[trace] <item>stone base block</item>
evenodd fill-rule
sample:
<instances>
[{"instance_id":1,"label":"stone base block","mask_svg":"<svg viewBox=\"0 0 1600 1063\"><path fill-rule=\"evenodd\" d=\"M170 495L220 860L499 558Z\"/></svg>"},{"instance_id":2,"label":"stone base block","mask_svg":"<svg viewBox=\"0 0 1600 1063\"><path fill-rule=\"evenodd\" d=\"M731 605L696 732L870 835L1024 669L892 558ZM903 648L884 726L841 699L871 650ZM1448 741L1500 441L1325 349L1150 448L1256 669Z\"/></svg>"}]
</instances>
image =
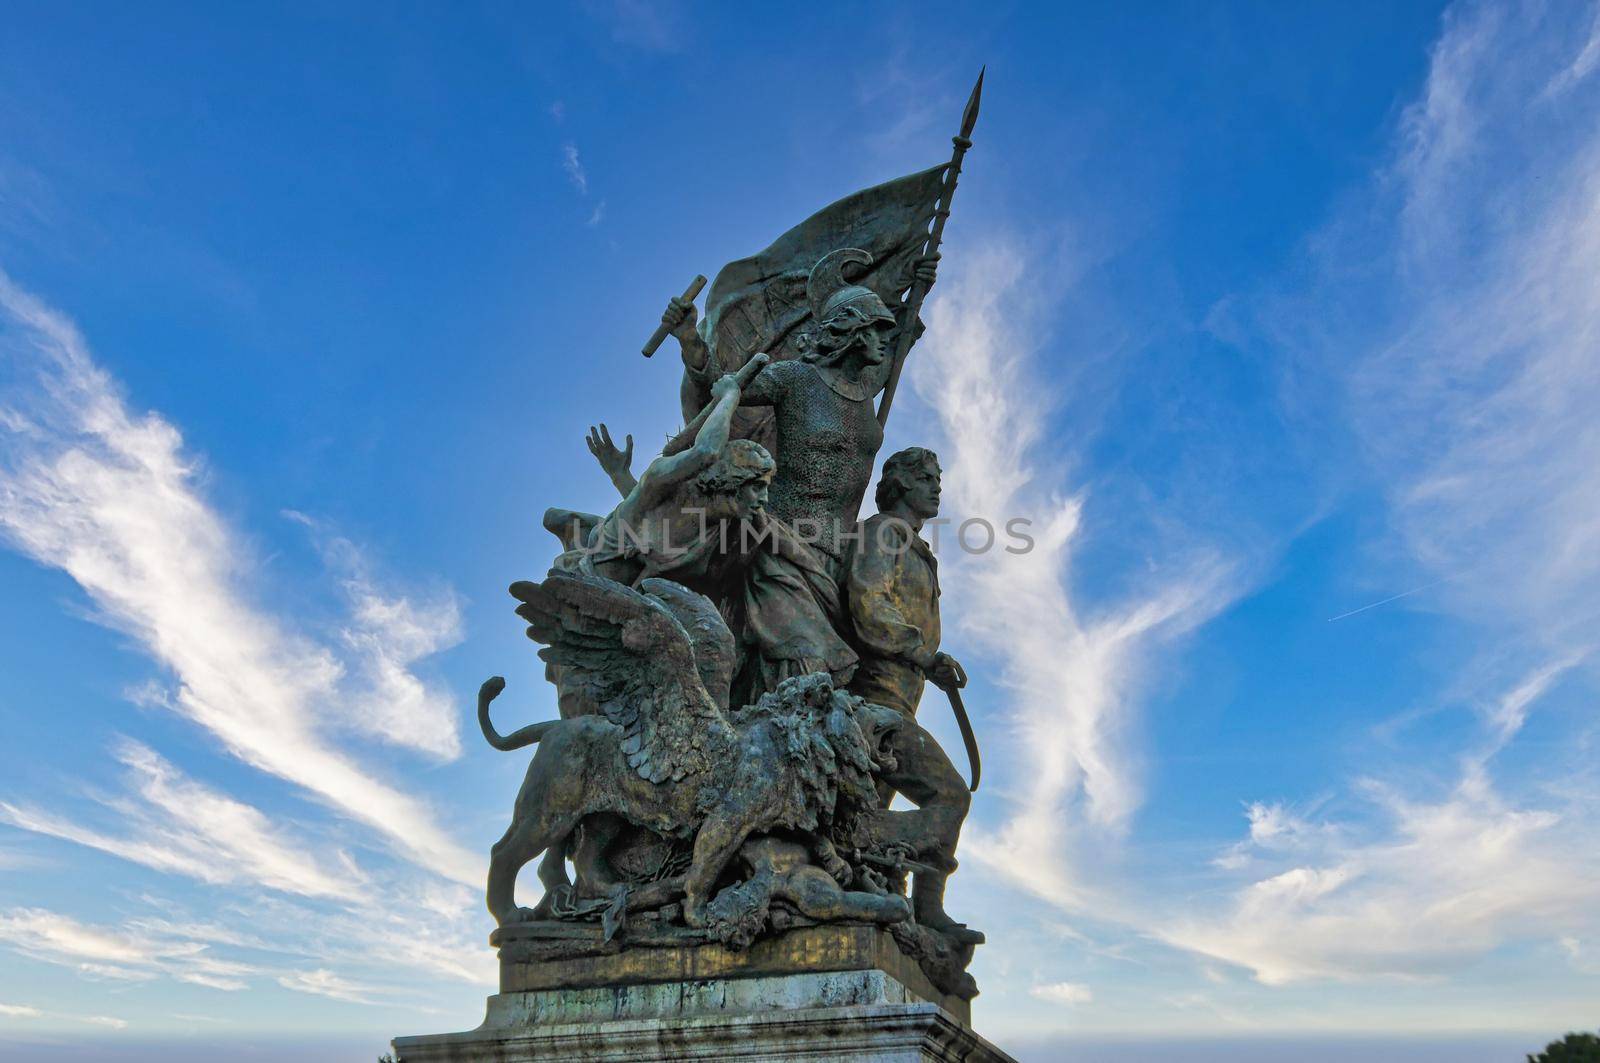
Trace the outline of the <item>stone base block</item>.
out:
<instances>
[{"instance_id":1,"label":"stone base block","mask_svg":"<svg viewBox=\"0 0 1600 1063\"><path fill-rule=\"evenodd\" d=\"M886 971L870 969L509 992L490 997L485 1021L478 1029L462 1033L395 1038L392 1044L401 1063L522 1063L526 1061L588 1061L604 1063L681 1060L775 1061L805 1059L877 1063L931 1061L1014 1063L1008 1055L978 1036L938 1004L922 999Z\"/></svg>"},{"instance_id":2,"label":"stone base block","mask_svg":"<svg viewBox=\"0 0 1600 1063\"><path fill-rule=\"evenodd\" d=\"M888 974L918 999L938 1005L961 1023L970 1025L970 1001L937 989L915 959L905 954L888 931L872 925L836 924L799 928L755 942L751 947L736 951L712 942L681 940L670 934L642 935L606 943L595 924L509 925L490 937L500 952L500 993L642 985L648 983L690 983L753 978L772 975L877 970ZM562 936L552 941L550 929L558 929Z\"/></svg>"}]
</instances>

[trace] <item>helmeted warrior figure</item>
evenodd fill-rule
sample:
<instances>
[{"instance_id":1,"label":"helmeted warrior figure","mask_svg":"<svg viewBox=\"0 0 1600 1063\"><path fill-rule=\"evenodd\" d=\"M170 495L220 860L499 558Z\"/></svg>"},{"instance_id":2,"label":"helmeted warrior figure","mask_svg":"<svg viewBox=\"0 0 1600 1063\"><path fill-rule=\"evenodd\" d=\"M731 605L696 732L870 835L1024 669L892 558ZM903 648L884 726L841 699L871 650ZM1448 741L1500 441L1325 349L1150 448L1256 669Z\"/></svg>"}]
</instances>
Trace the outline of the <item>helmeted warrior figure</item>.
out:
<instances>
[{"instance_id":1,"label":"helmeted warrior figure","mask_svg":"<svg viewBox=\"0 0 1600 1063\"><path fill-rule=\"evenodd\" d=\"M844 280L846 265L869 266L873 260L867 252L847 247L824 256L813 268L805 291L814 317L802 357L771 362L741 393L741 406L768 406L773 409L778 470L770 489L769 510L819 547L842 571L841 536L853 528L884 435L873 402L887 384L890 372L890 339L900 326L894 314L874 290ZM665 317L683 346L686 365L708 367L704 342L694 330L693 306L676 299ZM931 285L938 256L930 256L915 265L916 278Z\"/></svg>"}]
</instances>

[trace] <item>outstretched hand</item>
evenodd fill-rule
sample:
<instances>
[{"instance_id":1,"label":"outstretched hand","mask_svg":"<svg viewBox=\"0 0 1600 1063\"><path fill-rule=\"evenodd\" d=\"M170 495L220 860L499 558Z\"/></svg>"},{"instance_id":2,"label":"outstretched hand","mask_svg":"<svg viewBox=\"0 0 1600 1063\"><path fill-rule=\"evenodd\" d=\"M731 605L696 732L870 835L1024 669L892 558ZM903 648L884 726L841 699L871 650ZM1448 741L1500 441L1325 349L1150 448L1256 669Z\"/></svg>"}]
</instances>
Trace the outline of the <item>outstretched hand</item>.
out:
<instances>
[{"instance_id":1,"label":"outstretched hand","mask_svg":"<svg viewBox=\"0 0 1600 1063\"><path fill-rule=\"evenodd\" d=\"M586 439L587 446L607 475L614 478L619 474L626 474L630 470L633 453L633 440L631 434L625 436L625 448L620 450L615 446L606 425L602 423L598 428L591 426Z\"/></svg>"}]
</instances>

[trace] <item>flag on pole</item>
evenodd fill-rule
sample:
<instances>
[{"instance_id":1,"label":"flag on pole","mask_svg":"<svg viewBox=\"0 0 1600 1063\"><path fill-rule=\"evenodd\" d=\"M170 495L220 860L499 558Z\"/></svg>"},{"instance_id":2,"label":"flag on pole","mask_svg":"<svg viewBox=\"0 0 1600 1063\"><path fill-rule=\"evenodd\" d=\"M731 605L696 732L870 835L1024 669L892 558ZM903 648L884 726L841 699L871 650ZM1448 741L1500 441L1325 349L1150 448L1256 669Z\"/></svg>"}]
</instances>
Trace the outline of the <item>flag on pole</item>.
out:
<instances>
[{"instance_id":1,"label":"flag on pole","mask_svg":"<svg viewBox=\"0 0 1600 1063\"><path fill-rule=\"evenodd\" d=\"M800 354L799 339L812 316L806 295L806 281L815 264L831 251L853 247L869 252L873 262L863 276L850 280L875 291L893 311L911 282L912 265L926 244L949 164L941 165L848 195L796 225L759 254L727 264L717 275L710 288L700 329L721 372L735 371L757 352L766 352L776 359L792 358Z\"/></svg>"}]
</instances>

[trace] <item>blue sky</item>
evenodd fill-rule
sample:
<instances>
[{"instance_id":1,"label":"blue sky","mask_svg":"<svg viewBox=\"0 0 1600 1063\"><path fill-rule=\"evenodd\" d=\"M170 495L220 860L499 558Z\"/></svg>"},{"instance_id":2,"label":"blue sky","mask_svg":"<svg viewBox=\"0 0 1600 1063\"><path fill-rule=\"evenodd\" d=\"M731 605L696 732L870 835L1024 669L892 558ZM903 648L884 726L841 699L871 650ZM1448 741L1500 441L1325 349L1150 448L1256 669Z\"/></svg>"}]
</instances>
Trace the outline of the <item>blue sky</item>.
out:
<instances>
[{"instance_id":1,"label":"blue sky","mask_svg":"<svg viewBox=\"0 0 1600 1063\"><path fill-rule=\"evenodd\" d=\"M544 506L605 509L611 490L581 443L590 422L658 441L677 424L675 357L638 357L665 299L845 193L943 160L975 71L989 64L984 109L887 447L930 445L944 458L948 516L1033 519L1040 546L1025 557L944 550L946 646L967 664L986 766L949 904L990 935L977 960L979 1029L1027 1059L1126 1057L1140 1045L1164 1058L1273 1058L1287 1036L1301 1059L1503 1059L1594 1020L1600 973L1594 632L1600 631L1600 127L1600 14L1592 4L885 5L748 8L600 2L563 8L9 5L0 51L0 714L0 1046L13 1059L254 1057L294 1040L296 1058L368 1058L392 1035L473 1026L494 978L479 880L524 766L475 739L468 699L485 675L508 676L507 709L531 719L555 711L503 586L544 571L555 544L537 526ZM953 749L955 731L932 698L922 714Z\"/></svg>"}]
</instances>

